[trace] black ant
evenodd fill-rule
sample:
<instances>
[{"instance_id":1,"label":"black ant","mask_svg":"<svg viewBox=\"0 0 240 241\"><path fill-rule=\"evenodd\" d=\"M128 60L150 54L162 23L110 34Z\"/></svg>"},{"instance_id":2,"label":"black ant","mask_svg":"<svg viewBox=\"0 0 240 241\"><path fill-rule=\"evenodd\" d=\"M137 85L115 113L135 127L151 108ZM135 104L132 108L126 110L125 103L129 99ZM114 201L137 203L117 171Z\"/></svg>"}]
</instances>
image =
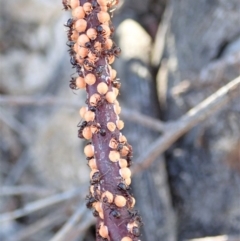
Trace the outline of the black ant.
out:
<instances>
[{"instance_id":1,"label":"black ant","mask_svg":"<svg viewBox=\"0 0 240 241\"><path fill-rule=\"evenodd\" d=\"M68 21L63 25L66 27L71 28L73 25L75 21L73 18L72 18L68 19Z\"/></svg>"},{"instance_id":2,"label":"black ant","mask_svg":"<svg viewBox=\"0 0 240 241\"><path fill-rule=\"evenodd\" d=\"M123 149L124 144L120 143L118 143L117 148L117 149L115 150L120 151Z\"/></svg>"},{"instance_id":3,"label":"black ant","mask_svg":"<svg viewBox=\"0 0 240 241\"><path fill-rule=\"evenodd\" d=\"M69 41L65 44L69 47L72 48L74 46L75 42L73 41Z\"/></svg>"},{"instance_id":4,"label":"black ant","mask_svg":"<svg viewBox=\"0 0 240 241\"><path fill-rule=\"evenodd\" d=\"M128 165L127 167L130 167L132 164L132 156L127 156L126 158Z\"/></svg>"},{"instance_id":5,"label":"black ant","mask_svg":"<svg viewBox=\"0 0 240 241\"><path fill-rule=\"evenodd\" d=\"M92 184L90 185L98 184L100 182L101 176L100 171L99 173L98 171L94 173L92 177L90 183Z\"/></svg>"},{"instance_id":6,"label":"black ant","mask_svg":"<svg viewBox=\"0 0 240 241\"><path fill-rule=\"evenodd\" d=\"M86 42L85 45L85 47L89 49L90 47L91 49L92 44L90 42Z\"/></svg>"},{"instance_id":7,"label":"black ant","mask_svg":"<svg viewBox=\"0 0 240 241\"><path fill-rule=\"evenodd\" d=\"M84 72L83 74L82 67L78 65L76 66L76 70L79 76L83 78L84 76Z\"/></svg>"},{"instance_id":8,"label":"black ant","mask_svg":"<svg viewBox=\"0 0 240 241\"><path fill-rule=\"evenodd\" d=\"M105 174L101 175L99 171L95 172L92 177L90 183L92 185L99 184L102 177L107 174L110 170L110 168Z\"/></svg>"},{"instance_id":9,"label":"black ant","mask_svg":"<svg viewBox=\"0 0 240 241\"><path fill-rule=\"evenodd\" d=\"M101 65L99 66L95 69L95 72L96 76L101 76L104 69L104 66Z\"/></svg>"},{"instance_id":10,"label":"black ant","mask_svg":"<svg viewBox=\"0 0 240 241\"><path fill-rule=\"evenodd\" d=\"M94 1L91 3L92 5L93 10L94 8L98 7L98 5L97 1Z\"/></svg>"},{"instance_id":11,"label":"black ant","mask_svg":"<svg viewBox=\"0 0 240 241\"><path fill-rule=\"evenodd\" d=\"M97 108L94 106L90 106L89 109L90 111L95 112L96 112Z\"/></svg>"},{"instance_id":12,"label":"black ant","mask_svg":"<svg viewBox=\"0 0 240 241\"><path fill-rule=\"evenodd\" d=\"M121 79L116 79L112 81L113 88L114 87L118 89L120 89L121 85L121 83L117 81Z\"/></svg>"},{"instance_id":13,"label":"black ant","mask_svg":"<svg viewBox=\"0 0 240 241\"><path fill-rule=\"evenodd\" d=\"M78 89L77 88L76 83L76 78L74 78L72 77L70 81L69 87L74 90Z\"/></svg>"},{"instance_id":14,"label":"black ant","mask_svg":"<svg viewBox=\"0 0 240 241\"><path fill-rule=\"evenodd\" d=\"M103 204L104 202L107 207L107 209L110 209L109 215L111 215L115 218L120 218L121 217L121 213L114 208L110 206L110 204L108 202L108 198L105 196L103 199Z\"/></svg>"},{"instance_id":15,"label":"black ant","mask_svg":"<svg viewBox=\"0 0 240 241\"><path fill-rule=\"evenodd\" d=\"M75 53L74 48L73 50L72 48L68 50L70 57L75 56L76 52Z\"/></svg>"},{"instance_id":16,"label":"black ant","mask_svg":"<svg viewBox=\"0 0 240 241\"><path fill-rule=\"evenodd\" d=\"M110 50L112 50L112 54L116 57L118 57L121 53L121 48L117 46L115 46Z\"/></svg>"},{"instance_id":17,"label":"black ant","mask_svg":"<svg viewBox=\"0 0 240 241\"><path fill-rule=\"evenodd\" d=\"M96 68L91 62L86 59L85 59L83 63L85 68L90 71Z\"/></svg>"},{"instance_id":18,"label":"black ant","mask_svg":"<svg viewBox=\"0 0 240 241\"><path fill-rule=\"evenodd\" d=\"M83 137L83 133L82 133L84 128L87 126L88 122L87 121L83 121L83 123L81 123L83 124L76 126L81 128L78 130L78 137L82 139L85 137Z\"/></svg>"},{"instance_id":19,"label":"black ant","mask_svg":"<svg viewBox=\"0 0 240 241\"><path fill-rule=\"evenodd\" d=\"M85 199L87 201L86 204L87 208L90 208L88 209L92 208L93 203L97 201L92 195L87 195Z\"/></svg>"},{"instance_id":20,"label":"black ant","mask_svg":"<svg viewBox=\"0 0 240 241\"><path fill-rule=\"evenodd\" d=\"M74 69L77 65L77 62L75 56L71 56L70 61L70 62L73 66Z\"/></svg>"},{"instance_id":21,"label":"black ant","mask_svg":"<svg viewBox=\"0 0 240 241\"><path fill-rule=\"evenodd\" d=\"M99 212L98 214L97 210L94 209L93 212L93 216L95 217L99 217Z\"/></svg>"},{"instance_id":22,"label":"black ant","mask_svg":"<svg viewBox=\"0 0 240 241\"><path fill-rule=\"evenodd\" d=\"M100 131L99 131L101 136L105 136L106 134L106 130L104 129L100 129Z\"/></svg>"},{"instance_id":23,"label":"black ant","mask_svg":"<svg viewBox=\"0 0 240 241\"><path fill-rule=\"evenodd\" d=\"M115 31L115 29L113 25L110 26L111 36L112 36Z\"/></svg>"},{"instance_id":24,"label":"black ant","mask_svg":"<svg viewBox=\"0 0 240 241\"><path fill-rule=\"evenodd\" d=\"M134 236L139 237L140 235L140 229L137 227L135 225L132 229L132 233Z\"/></svg>"},{"instance_id":25,"label":"black ant","mask_svg":"<svg viewBox=\"0 0 240 241\"><path fill-rule=\"evenodd\" d=\"M125 183L121 182L117 185L117 188L122 191L126 191L126 192L130 189L129 186L128 187Z\"/></svg>"},{"instance_id":26,"label":"black ant","mask_svg":"<svg viewBox=\"0 0 240 241\"><path fill-rule=\"evenodd\" d=\"M63 0L62 3L64 7L63 9L66 10L66 11L71 9L71 7L68 3L68 0Z\"/></svg>"},{"instance_id":27,"label":"black ant","mask_svg":"<svg viewBox=\"0 0 240 241\"><path fill-rule=\"evenodd\" d=\"M87 121L83 121L82 123L77 125L77 127L83 128L87 126L88 122Z\"/></svg>"},{"instance_id":28,"label":"black ant","mask_svg":"<svg viewBox=\"0 0 240 241\"><path fill-rule=\"evenodd\" d=\"M115 209L110 208L112 209L111 210L109 214L113 216L113 217L118 219L118 218L122 217L121 216L120 212Z\"/></svg>"},{"instance_id":29,"label":"black ant","mask_svg":"<svg viewBox=\"0 0 240 241\"><path fill-rule=\"evenodd\" d=\"M96 30L99 35L100 37L101 35L100 42L105 43L105 38L104 38L106 34L106 32L102 26L100 25L99 24L96 28Z\"/></svg>"},{"instance_id":30,"label":"black ant","mask_svg":"<svg viewBox=\"0 0 240 241\"><path fill-rule=\"evenodd\" d=\"M71 41L72 41L71 37L72 33L73 33L72 28L70 28L67 33L68 40Z\"/></svg>"},{"instance_id":31,"label":"black ant","mask_svg":"<svg viewBox=\"0 0 240 241\"><path fill-rule=\"evenodd\" d=\"M132 220L133 221L137 222L141 227L143 224L141 216L139 214L138 210L134 210L132 211L128 210L128 212Z\"/></svg>"},{"instance_id":32,"label":"black ant","mask_svg":"<svg viewBox=\"0 0 240 241\"><path fill-rule=\"evenodd\" d=\"M94 158L94 156L90 157L86 157L87 162L88 161Z\"/></svg>"},{"instance_id":33,"label":"black ant","mask_svg":"<svg viewBox=\"0 0 240 241\"><path fill-rule=\"evenodd\" d=\"M107 56L114 55L115 57L119 57L119 56L121 52L121 51L120 47L116 46L112 47L111 49L107 50L103 50L102 53L103 55Z\"/></svg>"}]
</instances>

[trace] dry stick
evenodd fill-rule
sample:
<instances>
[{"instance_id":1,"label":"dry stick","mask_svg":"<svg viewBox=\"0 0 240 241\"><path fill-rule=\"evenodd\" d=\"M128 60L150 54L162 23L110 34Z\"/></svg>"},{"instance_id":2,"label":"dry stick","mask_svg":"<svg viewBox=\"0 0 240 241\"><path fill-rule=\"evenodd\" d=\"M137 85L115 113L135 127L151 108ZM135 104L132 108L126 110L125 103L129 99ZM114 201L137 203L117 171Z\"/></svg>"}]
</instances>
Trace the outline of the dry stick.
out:
<instances>
[{"instance_id":1,"label":"dry stick","mask_svg":"<svg viewBox=\"0 0 240 241\"><path fill-rule=\"evenodd\" d=\"M79 108L79 102L75 101L64 100L64 99L52 97L51 96L38 98L40 97L15 96L10 96L0 95L0 105L22 106L49 106L54 105L67 106ZM142 114L136 111L133 111L126 108L123 108L121 113L121 117L130 121L132 121L138 123L142 125L150 128L157 131L162 132L165 130L165 124L162 122L156 119Z\"/></svg>"},{"instance_id":2,"label":"dry stick","mask_svg":"<svg viewBox=\"0 0 240 241\"><path fill-rule=\"evenodd\" d=\"M33 212L35 212L43 208L45 208L51 205L52 205L68 200L77 196L80 196L81 194L85 189L85 187L83 191L83 188L75 188L64 192L53 195L53 196L42 199L39 200L28 204L24 207L19 209L14 210L14 211L1 214L0 215L0 223L3 222L10 220L16 219L17 218L22 217Z\"/></svg>"},{"instance_id":3,"label":"dry stick","mask_svg":"<svg viewBox=\"0 0 240 241\"><path fill-rule=\"evenodd\" d=\"M70 218L64 225L56 234L50 241L59 241L70 240L67 237L72 228L76 225L77 222L79 222L83 215L86 210L85 205L80 205L80 206Z\"/></svg>"},{"instance_id":4,"label":"dry stick","mask_svg":"<svg viewBox=\"0 0 240 241\"><path fill-rule=\"evenodd\" d=\"M90 226L94 224L96 220L95 219L92 215L92 214L88 212L86 216L86 218L85 216L83 222L81 222L77 228L77 230L75 236L76 237L78 238L76 239L77 238L70 240L67 241L74 241L78 240L79 241L83 239L83 237L81 237Z\"/></svg>"},{"instance_id":5,"label":"dry stick","mask_svg":"<svg viewBox=\"0 0 240 241\"><path fill-rule=\"evenodd\" d=\"M162 132L166 131L166 124L163 122L151 117L149 117L140 113L139 112L130 110L126 108L122 108L121 117L130 121L135 122L151 129L155 130L159 132Z\"/></svg>"},{"instance_id":6,"label":"dry stick","mask_svg":"<svg viewBox=\"0 0 240 241\"><path fill-rule=\"evenodd\" d=\"M13 130L20 135L21 138L24 143L29 143L31 139L30 131L21 123L17 120L10 114L6 111L2 109L1 110L0 115L0 119ZM24 136L23 134L24 132Z\"/></svg>"},{"instance_id":7,"label":"dry stick","mask_svg":"<svg viewBox=\"0 0 240 241\"><path fill-rule=\"evenodd\" d=\"M233 54L225 56L225 57L218 60L214 61L210 63L204 68L201 70L199 78L199 82L202 83L210 82L211 84L216 81L219 80L219 76L221 78L226 69L227 68L231 67L232 68L234 67L240 71L239 67L240 65L240 51L238 51Z\"/></svg>"},{"instance_id":8,"label":"dry stick","mask_svg":"<svg viewBox=\"0 0 240 241\"><path fill-rule=\"evenodd\" d=\"M30 163L31 159L29 155L31 155L30 154L29 150L24 150L21 154L16 163L12 168L8 174L4 182L4 185L13 185L18 182L18 181L23 173L26 169Z\"/></svg>"},{"instance_id":9,"label":"dry stick","mask_svg":"<svg viewBox=\"0 0 240 241\"><path fill-rule=\"evenodd\" d=\"M29 153L28 151L24 150L21 154L15 165L12 167L6 178L4 182L5 185L15 184L19 179L22 174L27 167L30 162ZM1 110L0 115L0 119L7 125L16 132L17 132L22 140L25 144L29 144L31 140L31 137L30 132L25 126L15 119L10 114L3 110Z\"/></svg>"},{"instance_id":10,"label":"dry stick","mask_svg":"<svg viewBox=\"0 0 240 241\"><path fill-rule=\"evenodd\" d=\"M233 236L223 235L222 236L208 237L201 238L191 239L190 239L184 241L240 241L240 237Z\"/></svg>"},{"instance_id":11,"label":"dry stick","mask_svg":"<svg viewBox=\"0 0 240 241\"><path fill-rule=\"evenodd\" d=\"M152 144L148 150L144 152L144 154L138 158L137 163L133 168L133 174L143 170L147 168L155 161L158 156L166 150L180 137L192 128L221 108L230 100L236 96L237 91L239 95L240 87L240 76L235 79L231 81L226 85L221 88L209 97L188 112L178 120L169 125L168 131L166 132Z\"/></svg>"},{"instance_id":12,"label":"dry stick","mask_svg":"<svg viewBox=\"0 0 240 241\"><path fill-rule=\"evenodd\" d=\"M80 241L84 239L86 234L86 230L92 225L94 224L96 220L95 219L90 212L85 211L82 219L79 225L72 226L64 240L71 241Z\"/></svg>"},{"instance_id":13,"label":"dry stick","mask_svg":"<svg viewBox=\"0 0 240 241\"><path fill-rule=\"evenodd\" d=\"M18 232L9 238L8 241L17 241L26 240L31 236L43 229L52 227L60 224L65 221L67 217L63 213L61 209L61 214L58 210L58 212L52 212L48 215L34 223L26 227L22 230Z\"/></svg>"},{"instance_id":14,"label":"dry stick","mask_svg":"<svg viewBox=\"0 0 240 241\"><path fill-rule=\"evenodd\" d=\"M0 105L7 105L19 107L20 106L50 106L54 105L65 106L73 106L77 108L79 108L79 102L75 101L70 101L66 99L52 97L52 96L37 97L19 96L4 95L0 95Z\"/></svg>"},{"instance_id":15,"label":"dry stick","mask_svg":"<svg viewBox=\"0 0 240 241\"><path fill-rule=\"evenodd\" d=\"M0 196L20 195L24 194L39 195L49 195L54 193L56 191L50 189L37 187L37 186L24 185L22 186L4 186L0 188Z\"/></svg>"}]
</instances>

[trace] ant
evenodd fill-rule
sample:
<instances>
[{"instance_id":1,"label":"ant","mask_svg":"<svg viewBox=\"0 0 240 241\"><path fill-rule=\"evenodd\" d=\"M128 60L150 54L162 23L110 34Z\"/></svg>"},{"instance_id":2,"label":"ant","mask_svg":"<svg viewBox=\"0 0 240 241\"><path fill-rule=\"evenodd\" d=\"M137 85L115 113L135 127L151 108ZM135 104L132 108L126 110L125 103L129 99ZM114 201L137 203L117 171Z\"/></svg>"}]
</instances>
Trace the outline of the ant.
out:
<instances>
[{"instance_id":1,"label":"ant","mask_svg":"<svg viewBox=\"0 0 240 241\"><path fill-rule=\"evenodd\" d=\"M92 184L90 185L98 184L100 182L101 176L100 172L98 171L94 173L90 182Z\"/></svg>"},{"instance_id":2,"label":"ant","mask_svg":"<svg viewBox=\"0 0 240 241\"><path fill-rule=\"evenodd\" d=\"M117 186L118 189L122 191L129 192L127 191L131 188L125 184L126 183L120 182Z\"/></svg>"},{"instance_id":3,"label":"ant","mask_svg":"<svg viewBox=\"0 0 240 241\"><path fill-rule=\"evenodd\" d=\"M86 70L87 69L89 71L91 71L96 68L95 65L92 64L89 60L85 59L83 63L83 64Z\"/></svg>"},{"instance_id":4,"label":"ant","mask_svg":"<svg viewBox=\"0 0 240 241\"><path fill-rule=\"evenodd\" d=\"M113 55L118 58L121 52L121 51L120 47L116 46L112 47L111 49L107 50L103 50L102 53L103 55L108 56Z\"/></svg>"},{"instance_id":5,"label":"ant","mask_svg":"<svg viewBox=\"0 0 240 241\"><path fill-rule=\"evenodd\" d=\"M92 7L93 9L98 7L98 5L97 1L93 1L92 3Z\"/></svg>"},{"instance_id":6,"label":"ant","mask_svg":"<svg viewBox=\"0 0 240 241\"><path fill-rule=\"evenodd\" d=\"M123 192L123 196L125 196L128 202L129 207L131 207L132 203L132 196L129 192L130 188L129 186L122 182L120 182L117 186L118 190L122 191Z\"/></svg>"},{"instance_id":7,"label":"ant","mask_svg":"<svg viewBox=\"0 0 240 241\"><path fill-rule=\"evenodd\" d=\"M123 148L124 144L120 143L118 143L117 148L116 150L120 152Z\"/></svg>"},{"instance_id":8,"label":"ant","mask_svg":"<svg viewBox=\"0 0 240 241\"><path fill-rule=\"evenodd\" d=\"M77 125L77 127L79 127L83 129L83 128L87 126L88 122L87 121L83 121L82 123Z\"/></svg>"},{"instance_id":9,"label":"ant","mask_svg":"<svg viewBox=\"0 0 240 241\"><path fill-rule=\"evenodd\" d=\"M73 33L73 32L72 28L70 28L67 33L68 40L71 41L72 41L71 37Z\"/></svg>"},{"instance_id":10,"label":"ant","mask_svg":"<svg viewBox=\"0 0 240 241\"><path fill-rule=\"evenodd\" d=\"M121 217L121 213L113 207L111 207L111 206L108 202L108 198L106 197L103 198L103 204L104 202L107 207L107 209L110 209L109 215L111 215L115 218L119 219Z\"/></svg>"},{"instance_id":11,"label":"ant","mask_svg":"<svg viewBox=\"0 0 240 241\"><path fill-rule=\"evenodd\" d=\"M71 77L70 83L69 86L71 89L76 90L77 89L76 82L76 78Z\"/></svg>"},{"instance_id":12,"label":"ant","mask_svg":"<svg viewBox=\"0 0 240 241\"><path fill-rule=\"evenodd\" d=\"M84 78L84 74L82 70L82 67L78 65L76 66L76 70L78 74L80 77Z\"/></svg>"},{"instance_id":13,"label":"ant","mask_svg":"<svg viewBox=\"0 0 240 241\"><path fill-rule=\"evenodd\" d=\"M89 109L90 111L95 112L96 112L97 108L94 106L90 106Z\"/></svg>"},{"instance_id":14,"label":"ant","mask_svg":"<svg viewBox=\"0 0 240 241\"><path fill-rule=\"evenodd\" d=\"M112 209L111 210L109 214L111 214L114 218L118 218L117 219L121 217L121 216L120 212L115 209L110 208Z\"/></svg>"},{"instance_id":15,"label":"ant","mask_svg":"<svg viewBox=\"0 0 240 241\"><path fill-rule=\"evenodd\" d=\"M113 88L114 87L118 89L120 89L121 85L121 83L117 81L121 80L118 78L112 81Z\"/></svg>"},{"instance_id":16,"label":"ant","mask_svg":"<svg viewBox=\"0 0 240 241\"><path fill-rule=\"evenodd\" d=\"M96 76L101 76L104 69L104 66L101 65L99 66L95 69L95 72Z\"/></svg>"},{"instance_id":17,"label":"ant","mask_svg":"<svg viewBox=\"0 0 240 241\"><path fill-rule=\"evenodd\" d=\"M71 57L75 55L76 53L71 47L68 51L70 56Z\"/></svg>"},{"instance_id":18,"label":"ant","mask_svg":"<svg viewBox=\"0 0 240 241\"><path fill-rule=\"evenodd\" d=\"M90 157L86 157L87 162L88 161L94 158L94 156Z\"/></svg>"},{"instance_id":19,"label":"ant","mask_svg":"<svg viewBox=\"0 0 240 241\"><path fill-rule=\"evenodd\" d=\"M87 201L86 204L87 208L90 208L88 209L92 208L93 203L97 201L92 195L87 195L85 199Z\"/></svg>"},{"instance_id":20,"label":"ant","mask_svg":"<svg viewBox=\"0 0 240 241\"><path fill-rule=\"evenodd\" d=\"M90 183L92 185L99 184L102 177L107 174L110 170L110 168L105 174L101 175L99 171L95 172L92 177Z\"/></svg>"},{"instance_id":21,"label":"ant","mask_svg":"<svg viewBox=\"0 0 240 241\"><path fill-rule=\"evenodd\" d=\"M136 222L141 226L143 225L142 219L140 215L139 214L138 210L134 210L132 211L128 210L128 212L133 222L135 221Z\"/></svg>"},{"instance_id":22,"label":"ant","mask_svg":"<svg viewBox=\"0 0 240 241\"><path fill-rule=\"evenodd\" d=\"M132 156L128 156L128 154L126 158L128 165L127 167L130 167L132 164Z\"/></svg>"},{"instance_id":23,"label":"ant","mask_svg":"<svg viewBox=\"0 0 240 241\"><path fill-rule=\"evenodd\" d=\"M70 61L70 62L73 66L74 69L77 65L78 65L76 60L75 56L71 56Z\"/></svg>"},{"instance_id":24,"label":"ant","mask_svg":"<svg viewBox=\"0 0 240 241\"><path fill-rule=\"evenodd\" d=\"M71 9L71 7L68 3L68 0L63 0L62 3L64 7L63 9L66 10L66 11Z\"/></svg>"},{"instance_id":25,"label":"ant","mask_svg":"<svg viewBox=\"0 0 240 241\"><path fill-rule=\"evenodd\" d=\"M113 37L112 36L115 31L115 29L113 25L111 25L110 28L111 35L109 36Z\"/></svg>"},{"instance_id":26,"label":"ant","mask_svg":"<svg viewBox=\"0 0 240 241\"><path fill-rule=\"evenodd\" d=\"M71 28L73 25L75 21L73 18L69 18L68 21L63 25L66 27Z\"/></svg>"},{"instance_id":27,"label":"ant","mask_svg":"<svg viewBox=\"0 0 240 241\"><path fill-rule=\"evenodd\" d=\"M102 26L100 25L99 24L96 28L97 33L99 34L101 38L100 37L100 42L105 43L106 33L106 32Z\"/></svg>"},{"instance_id":28,"label":"ant","mask_svg":"<svg viewBox=\"0 0 240 241\"><path fill-rule=\"evenodd\" d=\"M83 137L83 133L82 133L84 128L88 125L88 122L87 121L83 121L83 123L81 123L83 124L76 126L81 128L78 130L78 137L82 139L85 137Z\"/></svg>"},{"instance_id":29,"label":"ant","mask_svg":"<svg viewBox=\"0 0 240 241\"><path fill-rule=\"evenodd\" d=\"M75 42L73 41L69 41L65 44L69 47L72 48L74 46Z\"/></svg>"},{"instance_id":30,"label":"ant","mask_svg":"<svg viewBox=\"0 0 240 241\"><path fill-rule=\"evenodd\" d=\"M100 129L99 133L100 133L101 136L105 136L106 134L106 130L104 129Z\"/></svg>"},{"instance_id":31,"label":"ant","mask_svg":"<svg viewBox=\"0 0 240 241\"><path fill-rule=\"evenodd\" d=\"M132 229L132 233L134 236L139 237L140 235L140 229L137 227L135 225Z\"/></svg>"},{"instance_id":32,"label":"ant","mask_svg":"<svg viewBox=\"0 0 240 241\"><path fill-rule=\"evenodd\" d=\"M93 212L93 216L95 217L99 217L99 215L98 211L94 209Z\"/></svg>"},{"instance_id":33,"label":"ant","mask_svg":"<svg viewBox=\"0 0 240 241\"><path fill-rule=\"evenodd\" d=\"M121 48L117 46L115 46L110 50L112 50L112 54L116 57L120 57L119 56L121 52Z\"/></svg>"}]
</instances>

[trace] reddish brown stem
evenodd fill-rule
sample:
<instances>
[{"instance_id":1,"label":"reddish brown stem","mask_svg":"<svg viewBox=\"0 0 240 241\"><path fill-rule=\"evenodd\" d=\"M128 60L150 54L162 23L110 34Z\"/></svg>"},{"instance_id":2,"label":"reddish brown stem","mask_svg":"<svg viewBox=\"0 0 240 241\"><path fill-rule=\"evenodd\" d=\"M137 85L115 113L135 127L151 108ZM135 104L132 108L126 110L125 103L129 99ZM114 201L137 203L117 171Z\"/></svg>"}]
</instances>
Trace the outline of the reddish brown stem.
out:
<instances>
[{"instance_id":1,"label":"reddish brown stem","mask_svg":"<svg viewBox=\"0 0 240 241\"><path fill-rule=\"evenodd\" d=\"M115 99L118 93L119 83L115 81L115 74L109 64L113 62L115 55L119 54L120 50L114 43L110 48L106 41L111 43L110 36L113 31L111 27L110 16L107 11L117 3L112 0L72 0L70 1L64 0L64 9L72 9L74 18L68 20L65 26L69 27L68 36L70 42L68 44L70 48L71 62L76 69L80 77L71 79L70 83L70 87L75 89L86 87L87 94L86 107L80 110L80 114L85 120L80 126L79 133L79 137L92 141L86 145L84 150L91 169L90 192L87 198L87 206L92 209L95 216L97 216L97 240L124 241L137 241L140 234L139 229L142 223L138 212L133 210L135 200L130 193L131 173L129 167L131 165L132 151L132 147L127 143L127 139L122 135L120 131L123 127L123 123L118 116L121 110L118 103ZM94 35L89 34L90 28Z\"/></svg>"}]
</instances>

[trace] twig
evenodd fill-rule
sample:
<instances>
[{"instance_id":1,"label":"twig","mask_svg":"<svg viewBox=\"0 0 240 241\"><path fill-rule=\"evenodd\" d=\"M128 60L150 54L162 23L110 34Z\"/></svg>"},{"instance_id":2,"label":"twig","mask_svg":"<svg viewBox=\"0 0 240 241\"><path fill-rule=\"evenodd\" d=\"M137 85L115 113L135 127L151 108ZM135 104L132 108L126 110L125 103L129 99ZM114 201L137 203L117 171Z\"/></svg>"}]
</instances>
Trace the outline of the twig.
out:
<instances>
[{"instance_id":1,"label":"twig","mask_svg":"<svg viewBox=\"0 0 240 241\"><path fill-rule=\"evenodd\" d=\"M94 224L96 220L95 219L91 213L92 212L88 212L84 218L83 222L81 222L77 228L77 231L75 236L76 236L78 241L83 238L80 236L92 225ZM70 241L76 241L76 237L75 239L69 240Z\"/></svg>"},{"instance_id":2,"label":"twig","mask_svg":"<svg viewBox=\"0 0 240 241\"><path fill-rule=\"evenodd\" d=\"M240 80L240 76L221 88L212 95L195 107L188 112L182 117L178 120L169 124L168 132L166 132L152 144L148 151L145 151L143 155L139 157L137 163L133 169L133 173L136 173L140 171L149 167L156 159L160 154L166 150L180 137L192 128L224 106L231 99L235 96L237 92L239 93Z\"/></svg>"},{"instance_id":3,"label":"twig","mask_svg":"<svg viewBox=\"0 0 240 241\"><path fill-rule=\"evenodd\" d=\"M68 234L75 225L79 222L83 215L84 211L86 211L86 209L85 205L80 205L80 206L76 211L64 225L56 234L50 241L61 241L68 240L67 236Z\"/></svg>"},{"instance_id":4,"label":"twig","mask_svg":"<svg viewBox=\"0 0 240 241\"><path fill-rule=\"evenodd\" d=\"M138 112L130 110L126 108L123 108L121 113L121 117L128 120L128 121L132 121L142 125L149 128L160 132L164 132L166 128L165 124L163 122L151 117L149 117Z\"/></svg>"},{"instance_id":5,"label":"twig","mask_svg":"<svg viewBox=\"0 0 240 241\"><path fill-rule=\"evenodd\" d=\"M223 236L207 237L202 238L190 239L184 241L240 241L240 237L231 236L225 235L221 235Z\"/></svg>"},{"instance_id":6,"label":"twig","mask_svg":"<svg viewBox=\"0 0 240 241\"><path fill-rule=\"evenodd\" d=\"M32 186L27 185L23 186L6 186L0 187L0 196L20 195L24 194L28 194L35 195L33 194L40 195L49 195L55 193L53 192L55 191L44 188L41 188L36 186Z\"/></svg>"},{"instance_id":7,"label":"twig","mask_svg":"<svg viewBox=\"0 0 240 241\"><path fill-rule=\"evenodd\" d=\"M14 210L14 211L1 214L0 215L0 223L3 222L10 220L16 219L17 218L22 217L33 212L35 212L43 208L45 208L51 205L59 203L77 196L80 196L83 190L82 189L84 188L75 188L65 192L59 193L54 195L28 204L24 207L19 209Z\"/></svg>"},{"instance_id":8,"label":"twig","mask_svg":"<svg viewBox=\"0 0 240 241\"><path fill-rule=\"evenodd\" d=\"M1 110L0 115L0 119L13 130L17 133L18 133L23 142L27 144L30 142L31 138L30 131L21 123L17 120L10 114L6 111L2 109ZM24 136L23 134L24 132Z\"/></svg>"},{"instance_id":9,"label":"twig","mask_svg":"<svg viewBox=\"0 0 240 241\"><path fill-rule=\"evenodd\" d=\"M17 106L17 107L22 106L50 106L54 105L67 106L69 107L70 106L79 108L79 102L74 101L70 101L66 99L52 97L50 96L40 97L36 97L18 96L0 95L0 105L4 105Z\"/></svg>"},{"instance_id":10,"label":"twig","mask_svg":"<svg viewBox=\"0 0 240 241\"><path fill-rule=\"evenodd\" d=\"M86 230L92 225L94 224L96 220L95 219L91 213L92 212L86 212L86 215L84 215L82 222L80 222L78 226L77 226L71 230L71 236L70 234L67 240L70 241L80 241L84 239L85 237Z\"/></svg>"},{"instance_id":11,"label":"twig","mask_svg":"<svg viewBox=\"0 0 240 241\"><path fill-rule=\"evenodd\" d=\"M16 162L16 163L12 168L8 174L4 182L4 185L13 185L18 182L18 181L23 173L26 169L30 163L31 159L29 155L30 155L29 151L28 150L24 150L17 161Z\"/></svg>"},{"instance_id":12,"label":"twig","mask_svg":"<svg viewBox=\"0 0 240 241\"><path fill-rule=\"evenodd\" d=\"M58 225L65 221L67 217L63 214L62 210L60 214L59 210L58 212L52 212L48 215L34 223L28 226L22 230L13 235L9 237L8 241L17 241L26 240L31 236L43 229Z\"/></svg>"},{"instance_id":13,"label":"twig","mask_svg":"<svg viewBox=\"0 0 240 241\"><path fill-rule=\"evenodd\" d=\"M0 105L20 106L36 106L41 107L46 106L57 105L69 107L79 108L79 102L75 101L71 101L59 98L51 97L52 96L38 98L40 97L15 96L10 96L0 95ZM128 120L133 121L147 127L160 132L164 131L165 129L164 123L156 119L147 116L135 111L129 110L127 108L123 108L121 113L121 117Z\"/></svg>"},{"instance_id":14,"label":"twig","mask_svg":"<svg viewBox=\"0 0 240 241\"><path fill-rule=\"evenodd\" d=\"M223 74L229 66L236 66L236 69L240 70L240 52L239 52L232 54L225 57L221 59L215 61L209 64L204 68L201 70L199 78L200 82L209 82L213 83L214 82L223 76Z\"/></svg>"},{"instance_id":15,"label":"twig","mask_svg":"<svg viewBox=\"0 0 240 241\"><path fill-rule=\"evenodd\" d=\"M152 51L152 57L151 61L153 66L155 67L159 66L160 63L162 58L166 41L166 35L168 31L172 15L172 11L173 12L171 4L168 4L164 12L162 21L160 23L157 31L156 36L154 43L154 45Z\"/></svg>"}]
</instances>

